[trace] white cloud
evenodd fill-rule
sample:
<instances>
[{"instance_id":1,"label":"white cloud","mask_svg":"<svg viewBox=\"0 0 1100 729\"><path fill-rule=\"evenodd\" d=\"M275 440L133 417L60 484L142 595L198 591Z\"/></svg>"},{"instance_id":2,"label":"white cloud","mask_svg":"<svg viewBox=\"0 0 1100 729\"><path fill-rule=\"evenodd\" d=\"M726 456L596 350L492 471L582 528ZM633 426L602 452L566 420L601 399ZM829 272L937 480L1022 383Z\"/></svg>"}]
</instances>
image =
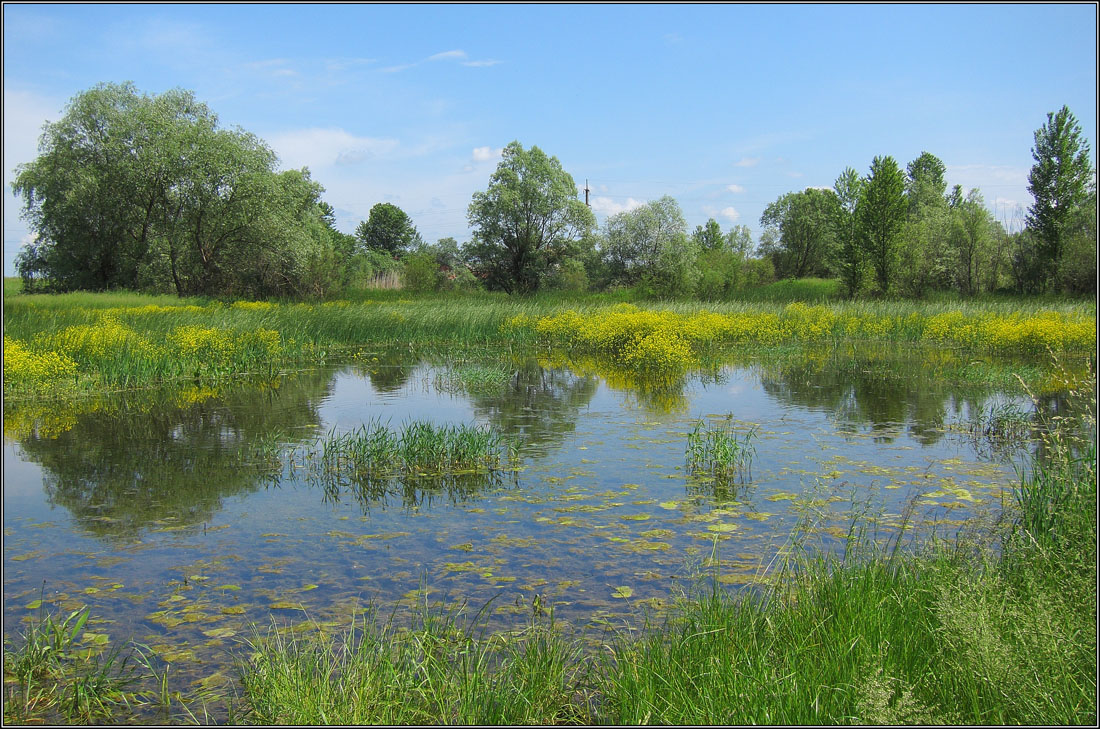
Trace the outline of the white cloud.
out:
<instances>
[{"instance_id":1,"label":"white cloud","mask_svg":"<svg viewBox=\"0 0 1100 729\"><path fill-rule=\"evenodd\" d=\"M468 56L466 52L461 50L452 50L435 54L425 59L428 61L453 60L465 60Z\"/></svg>"},{"instance_id":2,"label":"white cloud","mask_svg":"<svg viewBox=\"0 0 1100 729\"><path fill-rule=\"evenodd\" d=\"M743 186L735 184L731 184L727 186L727 190L732 193L741 193L745 192L745 188Z\"/></svg>"},{"instance_id":3,"label":"white cloud","mask_svg":"<svg viewBox=\"0 0 1100 729\"><path fill-rule=\"evenodd\" d=\"M492 160L500 157L503 151L503 148L493 149L487 145L483 147L478 147L473 149L472 158L474 162L482 162Z\"/></svg>"},{"instance_id":4,"label":"white cloud","mask_svg":"<svg viewBox=\"0 0 1100 729\"><path fill-rule=\"evenodd\" d=\"M591 208L597 213L604 214L609 216L638 208L645 204L645 201L639 201L629 197L625 202L620 203L609 197L596 197L591 200Z\"/></svg>"},{"instance_id":5,"label":"white cloud","mask_svg":"<svg viewBox=\"0 0 1100 729\"><path fill-rule=\"evenodd\" d=\"M345 166L359 164L369 159L387 155L399 148L399 142L394 139L383 139L357 136L339 128L311 128L266 135L265 138L279 155L282 168L287 169L296 169L306 165L315 173L319 170L335 166Z\"/></svg>"},{"instance_id":6,"label":"white cloud","mask_svg":"<svg viewBox=\"0 0 1100 729\"><path fill-rule=\"evenodd\" d=\"M732 222L737 221L741 217L739 212L732 206L729 206L722 209L719 214Z\"/></svg>"},{"instance_id":7,"label":"white cloud","mask_svg":"<svg viewBox=\"0 0 1100 729\"><path fill-rule=\"evenodd\" d=\"M761 157L756 157L752 158L748 157L744 157L733 165L739 167L752 167L756 165L761 161Z\"/></svg>"},{"instance_id":8,"label":"white cloud","mask_svg":"<svg viewBox=\"0 0 1100 729\"><path fill-rule=\"evenodd\" d=\"M462 62L462 66L479 68L482 67L488 67L496 65L501 62L499 60L491 59L484 59L486 60L468 61Z\"/></svg>"}]
</instances>

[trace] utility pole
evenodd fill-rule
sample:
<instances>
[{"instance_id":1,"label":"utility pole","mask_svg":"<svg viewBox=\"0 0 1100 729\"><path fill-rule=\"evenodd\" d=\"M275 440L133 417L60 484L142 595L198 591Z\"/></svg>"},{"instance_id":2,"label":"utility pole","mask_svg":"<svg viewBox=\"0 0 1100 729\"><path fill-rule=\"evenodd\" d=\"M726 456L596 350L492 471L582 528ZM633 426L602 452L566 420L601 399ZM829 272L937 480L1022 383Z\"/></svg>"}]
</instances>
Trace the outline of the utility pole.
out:
<instances>
[{"instance_id":1,"label":"utility pole","mask_svg":"<svg viewBox=\"0 0 1100 729\"><path fill-rule=\"evenodd\" d=\"M586 206L590 207L589 200L589 193L590 191L588 185L588 181L586 177L586 185L584 189L585 197L585 202Z\"/></svg>"}]
</instances>

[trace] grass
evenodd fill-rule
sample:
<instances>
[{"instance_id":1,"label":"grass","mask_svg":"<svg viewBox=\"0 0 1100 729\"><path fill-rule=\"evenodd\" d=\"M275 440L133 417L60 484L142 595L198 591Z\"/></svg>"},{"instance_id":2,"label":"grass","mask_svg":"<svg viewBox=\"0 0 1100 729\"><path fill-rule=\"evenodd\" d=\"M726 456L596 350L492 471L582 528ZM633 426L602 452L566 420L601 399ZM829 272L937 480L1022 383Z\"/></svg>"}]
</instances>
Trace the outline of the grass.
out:
<instances>
[{"instance_id":1,"label":"grass","mask_svg":"<svg viewBox=\"0 0 1100 729\"><path fill-rule=\"evenodd\" d=\"M707 428L705 421L700 420L687 437L686 457L689 469L694 473L704 472L718 480L727 481L737 478L744 480L748 474L751 478L751 462L754 452L752 441L755 436L755 426L743 434L738 433L733 426L732 414L728 414L723 424Z\"/></svg>"},{"instance_id":2,"label":"grass","mask_svg":"<svg viewBox=\"0 0 1100 729\"><path fill-rule=\"evenodd\" d=\"M143 295L123 292L28 295L12 293L13 286L5 289L5 399L143 387L162 382L206 382L251 375L268 375L395 343L418 345L446 353L463 346L490 347L498 351L533 346L609 357L614 364L650 376L672 377L721 350L786 346L817 346L859 341L929 344L969 353L1044 354L1049 350L1087 353L1095 349L1095 304L1065 302L1036 304L995 301L931 303L895 302L832 302L828 306L761 302L613 304L598 295L576 300L550 296L523 299L490 294L422 295L411 298L401 292L375 291L370 299L318 303L234 302Z\"/></svg>"},{"instance_id":3,"label":"grass","mask_svg":"<svg viewBox=\"0 0 1100 729\"><path fill-rule=\"evenodd\" d=\"M502 470L505 460L515 461L515 447L493 429L466 425L437 425L427 421L407 422L399 433L375 420L344 434L331 433L321 442L318 462L323 470L330 473L350 472L377 475L434 476L470 472Z\"/></svg>"},{"instance_id":4,"label":"grass","mask_svg":"<svg viewBox=\"0 0 1100 729\"><path fill-rule=\"evenodd\" d=\"M85 630L89 617L88 610L77 610L61 619L43 610L21 635L22 641L17 648L9 646L5 639L4 666L5 697L4 718L6 723L27 723L62 719L65 723L91 723L109 719L128 709L141 699L132 689L138 680L133 649L125 650L120 642L102 651L109 639L107 634Z\"/></svg>"}]
</instances>

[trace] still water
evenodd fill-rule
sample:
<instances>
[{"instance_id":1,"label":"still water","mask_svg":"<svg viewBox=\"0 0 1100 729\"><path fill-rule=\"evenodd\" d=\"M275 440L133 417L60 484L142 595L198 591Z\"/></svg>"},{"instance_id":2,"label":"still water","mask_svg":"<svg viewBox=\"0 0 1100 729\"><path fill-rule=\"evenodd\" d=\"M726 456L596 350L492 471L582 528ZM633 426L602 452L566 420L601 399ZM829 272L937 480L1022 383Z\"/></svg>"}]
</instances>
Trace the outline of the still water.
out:
<instances>
[{"instance_id":1,"label":"still water","mask_svg":"<svg viewBox=\"0 0 1100 729\"><path fill-rule=\"evenodd\" d=\"M358 607L432 603L465 604L502 628L524 620L535 600L575 626L620 622L663 606L700 574L716 576L731 591L764 581L794 534L808 548L841 551L851 523L859 518L887 539L904 522L909 545L933 535L949 539L969 518L996 515L1025 455L974 436L969 425L992 406L1032 407L985 385L951 386L923 377L920 360L832 363L811 359L721 365L656 389L639 388L614 377L525 358L477 365L509 373L504 380L472 386L456 376L455 364L394 355L378 361L333 365L263 383L102 396L63 412L15 404L4 413L4 632L9 639L44 606L54 612L91 607L90 629L115 641L138 640L194 678L226 677L229 653L251 624L318 622L345 625ZM477 477L388 481L365 488L346 479L320 479L310 455L327 434L348 432L373 419L397 429L412 420L489 425L520 444L516 471ZM741 478L721 483L689 472L684 459L687 435L701 418L716 424L729 419L743 433L755 428L751 467Z\"/></svg>"}]
</instances>

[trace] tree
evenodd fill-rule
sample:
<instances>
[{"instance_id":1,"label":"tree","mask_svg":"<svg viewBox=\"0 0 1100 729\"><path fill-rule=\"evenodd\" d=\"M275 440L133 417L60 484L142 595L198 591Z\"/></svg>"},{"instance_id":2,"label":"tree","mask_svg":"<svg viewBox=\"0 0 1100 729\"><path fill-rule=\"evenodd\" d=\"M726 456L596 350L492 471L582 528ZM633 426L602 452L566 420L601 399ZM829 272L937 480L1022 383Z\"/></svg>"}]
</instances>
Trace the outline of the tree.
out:
<instances>
[{"instance_id":1,"label":"tree","mask_svg":"<svg viewBox=\"0 0 1100 729\"><path fill-rule=\"evenodd\" d=\"M130 84L102 84L75 96L58 122L46 125L35 161L17 168L13 190L24 199L24 213L37 237L19 261L21 275L54 290L126 288L173 290L178 294L263 295L300 292L310 270L320 274L319 262L333 257L322 250L337 243L326 220L332 214L319 203L322 190L305 169L276 173L277 156L263 141L244 131L218 129L216 117L188 91L173 90L158 96L141 94Z\"/></svg>"},{"instance_id":2,"label":"tree","mask_svg":"<svg viewBox=\"0 0 1100 729\"><path fill-rule=\"evenodd\" d=\"M1058 112L1047 113L1047 123L1035 132L1032 153L1035 163L1030 172L1028 189L1035 201L1027 213L1027 227L1034 232L1039 248L1037 252L1043 271L1043 286L1048 287L1056 281L1072 223L1095 192L1095 173L1089 159L1089 146L1076 119L1067 107L1063 106Z\"/></svg>"},{"instance_id":3,"label":"tree","mask_svg":"<svg viewBox=\"0 0 1100 729\"><path fill-rule=\"evenodd\" d=\"M393 256L397 256L424 243L419 233L406 213L399 207L390 203L377 203L371 209L367 220L361 222L356 231L356 237L366 249L385 252Z\"/></svg>"},{"instance_id":4,"label":"tree","mask_svg":"<svg viewBox=\"0 0 1100 729\"><path fill-rule=\"evenodd\" d=\"M761 217L761 224L778 232L778 246L773 256L777 276L800 278L808 276L826 276L831 272L834 240L831 223L835 217L839 202L832 190L808 189L785 194L767 207Z\"/></svg>"},{"instance_id":5,"label":"tree","mask_svg":"<svg viewBox=\"0 0 1100 729\"><path fill-rule=\"evenodd\" d=\"M894 282L899 237L908 207L906 198L904 177L895 160L890 156L882 157L876 156L873 161L856 210L856 215L865 252L874 271L877 293L884 296L888 294Z\"/></svg>"},{"instance_id":6,"label":"tree","mask_svg":"<svg viewBox=\"0 0 1100 729\"><path fill-rule=\"evenodd\" d=\"M837 249L837 268L848 299L854 298L862 289L867 266L865 252L861 241L856 212L864 181L853 168L848 167L836 179L833 189L838 201L832 222L832 227Z\"/></svg>"},{"instance_id":7,"label":"tree","mask_svg":"<svg viewBox=\"0 0 1100 729\"><path fill-rule=\"evenodd\" d=\"M648 295L665 297L685 295L693 291L698 273L696 265L699 247L693 238L687 235L687 226L678 202L668 195L639 207L609 217L605 223L604 248L604 260L612 282L629 286L642 285Z\"/></svg>"},{"instance_id":8,"label":"tree","mask_svg":"<svg viewBox=\"0 0 1100 729\"><path fill-rule=\"evenodd\" d=\"M595 219L589 208L577 199L577 189L572 177L564 171L558 159L547 155L535 145L526 151L517 140L505 146L502 157L486 191L475 193L468 209L468 220L474 231L474 239L467 247L467 259L489 288L520 294L529 294L537 291L543 280L570 251L573 244L594 225Z\"/></svg>"},{"instance_id":9,"label":"tree","mask_svg":"<svg viewBox=\"0 0 1100 729\"><path fill-rule=\"evenodd\" d=\"M957 184L951 194L946 193L947 186L944 176L946 167L938 157L927 152L923 153L908 164L905 182L905 194L908 205L906 220L900 237L899 258L903 293L922 298L929 290L948 288L954 281L955 270L954 249L950 243L951 218L949 210L962 202L961 188Z\"/></svg>"},{"instance_id":10,"label":"tree","mask_svg":"<svg viewBox=\"0 0 1100 729\"><path fill-rule=\"evenodd\" d=\"M702 251L716 250L722 247L725 241L719 223L711 217L704 226L697 226L693 234L693 238Z\"/></svg>"},{"instance_id":11,"label":"tree","mask_svg":"<svg viewBox=\"0 0 1100 729\"><path fill-rule=\"evenodd\" d=\"M168 203L174 187L196 155L190 140L214 130L217 118L189 92L174 89L158 97L142 95L130 83L98 85L73 97L60 120L45 126L36 160L18 167L12 191L24 200L23 216L38 236L33 259L42 275L58 290L83 289L99 290L132 285L155 234L174 235L179 212Z\"/></svg>"},{"instance_id":12,"label":"tree","mask_svg":"<svg viewBox=\"0 0 1100 729\"><path fill-rule=\"evenodd\" d=\"M992 240L993 220L978 189L972 189L956 210L952 211L951 242L958 265L957 279L959 288L964 295L971 295L980 292L982 269L989 259Z\"/></svg>"},{"instance_id":13,"label":"tree","mask_svg":"<svg viewBox=\"0 0 1100 729\"><path fill-rule=\"evenodd\" d=\"M946 168L943 162L933 154L923 151L919 156L907 165L906 192L908 203L908 210L910 218L915 217L923 206L943 206L945 199L946 183L944 177Z\"/></svg>"},{"instance_id":14,"label":"tree","mask_svg":"<svg viewBox=\"0 0 1100 729\"><path fill-rule=\"evenodd\" d=\"M752 235L749 227L745 225L735 225L727 232L724 243L727 249L741 257L743 259L748 257L753 249Z\"/></svg>"}]
</instances>

